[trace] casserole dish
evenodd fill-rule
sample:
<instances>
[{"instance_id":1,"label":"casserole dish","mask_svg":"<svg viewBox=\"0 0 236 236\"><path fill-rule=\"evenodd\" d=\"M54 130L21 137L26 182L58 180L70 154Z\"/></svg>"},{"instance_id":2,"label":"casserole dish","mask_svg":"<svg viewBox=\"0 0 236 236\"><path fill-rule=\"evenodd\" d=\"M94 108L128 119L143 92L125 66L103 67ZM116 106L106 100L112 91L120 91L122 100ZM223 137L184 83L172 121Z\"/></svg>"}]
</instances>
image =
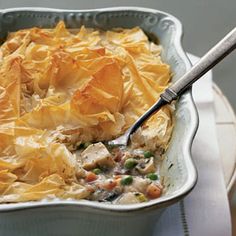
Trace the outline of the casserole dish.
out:
<instances>
[{"instance_id":1,"label":"casserole dish","mask_svg":"<svg viewBox=\"0 0 236 236\"><path fill-rule=\"evenodd\" d=\"M155 223L163 210L168 206L182 199L195 185L197 178L196 170L191 159L190 151L192 142L197 129L198 122L198 118L195 106L191 95L191 91L187 91L179 100L176 105L176 123L165 159L163 161L160 171L161 176L164 176L164 184L167 188L166 193L158 199L143 203L128 205L113 205L83 200L78 201L72 200L62 200L56 199L49 201L31 202L12 204L4 204L0 205L0 227L2 235L42 235L43 228L43 235L147 235L151 235L154 229ZM6 33L25 28L38 27L49 28L54 27L58 21L63 20L68 28L77 28L83 25L87 27L98 28L105 30L116 27L129 28L136 26L140 26L149 37L152 42L158 39L163 48L162 59L170 65L173 73L173 80L177 80L182 75L190 68L190 64L181 46L182 27L180 22L174 17L166 13L155 10L130 7L121 7L119 8L113 8L89 10L66 10L27 8L2 10L0 14L0 32L3 39L8 35Z\"/></svg>"}]
</instances>

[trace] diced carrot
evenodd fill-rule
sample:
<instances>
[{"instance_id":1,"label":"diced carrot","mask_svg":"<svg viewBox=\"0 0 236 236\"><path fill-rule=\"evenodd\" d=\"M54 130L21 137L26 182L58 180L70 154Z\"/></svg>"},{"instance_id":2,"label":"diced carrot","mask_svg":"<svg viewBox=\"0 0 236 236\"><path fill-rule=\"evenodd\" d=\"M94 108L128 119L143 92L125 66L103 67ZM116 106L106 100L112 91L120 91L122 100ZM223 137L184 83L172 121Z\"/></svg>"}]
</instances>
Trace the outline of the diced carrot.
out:
<instances>
[{"instance_id":1,"label":"diced carrot","mask_svg":"<svg viewBox=\"0 0 236 236\"><path fill-rule=\"evenodd\" d=\"M95 181L98 177L95 173L91 172L88 172L85 178L86 181L89 182Z\"/></svg>"},{"instance_id":2,"label":"diced carrot","mask_svg":"<svg viewBox=\"0 0 236 236\"><path fill-rule=\"evenodd\" d=\"M107 180L99 186L101 187L101 188L106 190L110 190L109 191L113 189L115 186L116 188L117 182L114 180L113 180L109 179L111 180Z\"/></svg>"},{"instance_id":3,"label":"diced carrot","mask_svg":"<svg viewBox=\"0 0 236 236\"><path fill-rule=\"evenodd\" d=\"M121 177L117 178L115 180L118 186L119 184L120 186Z\"/></svg>"},{"instance_id":4,"label":"diced carrot","mask_svg":"<svg viewBox=\"0 0 236 236\"><path fill-rule=\"evenodd\" d=\"M147 187L146 191L147 195L150 199L154 199L160 197L162 192L162 188L159 186L155 184L151 184Z\"/></svg>"},{"instance_id":5,"label":"diced carrot","mask_svg":"<svg viewBox=\"0 0 236 236\"><path fill-rule=\"evenodd\" d=\"M116 175L115 174L114 179L120 179L121 177L121 175Z\"/></svg>"},{"instance_id":6,"label":"diced carrot","mask_svg":"<svg viewBox=\"0 0 236 236\"><path fill-rule=\"evenodd\" d=\"M123 176L119 175L115 175L114 178L115 181L117 185L120 185L121 177Z\"/></svg>"}]
</instances>

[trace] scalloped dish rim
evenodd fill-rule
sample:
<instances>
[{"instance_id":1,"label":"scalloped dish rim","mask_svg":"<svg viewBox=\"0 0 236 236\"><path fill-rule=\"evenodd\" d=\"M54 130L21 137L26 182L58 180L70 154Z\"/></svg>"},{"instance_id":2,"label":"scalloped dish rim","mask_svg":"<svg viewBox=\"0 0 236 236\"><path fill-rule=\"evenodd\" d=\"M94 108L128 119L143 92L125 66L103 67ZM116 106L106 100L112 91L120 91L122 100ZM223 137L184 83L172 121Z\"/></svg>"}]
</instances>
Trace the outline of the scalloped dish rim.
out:
<instances>
[{"instance_id":1,"label":"scalloped dish rim","mask_svg":"<svg viewBox=\"0 0 236 236\"><path fill-rule=\"evenodd\" d=\"M185 164L188 171L188 175L187 180L180 189L176 190L173 194L166 196L164 195L157 199L142 203L126 205L120 205L101 203L85 200L65 200L55 199L50 201L46 200L31 202L0 204L0 212L4 212L34 208L39 208L53 206L77 206L85 208L86 207L91 209L109 212L134 212L142 210L154 208L160 208L168 206L180 200L193 189L197 181L197 172L191 157L190 151L192 143L198 127L198 115L192 96L191 89L183 95L189 100L189 109L191 113L189 124L190 130L188 136L186 136L183 151ZM39 11L56 12L65 12L79 13L94 12L133 11L157 14L156 13L162 14L169 18L175 25L177 30L176 31L173 43L178 55L183 61L187 69L189 69L191 65L182 47L181 41L183 33L182 24L177 18L168 13L161 11L147 8L137 7L115 7L80 10L72 10L48 8L27 7L25 8L9 8L0 10L0 14L17 11L34 11L41 12Z\"/></svg>"}]
</instances>

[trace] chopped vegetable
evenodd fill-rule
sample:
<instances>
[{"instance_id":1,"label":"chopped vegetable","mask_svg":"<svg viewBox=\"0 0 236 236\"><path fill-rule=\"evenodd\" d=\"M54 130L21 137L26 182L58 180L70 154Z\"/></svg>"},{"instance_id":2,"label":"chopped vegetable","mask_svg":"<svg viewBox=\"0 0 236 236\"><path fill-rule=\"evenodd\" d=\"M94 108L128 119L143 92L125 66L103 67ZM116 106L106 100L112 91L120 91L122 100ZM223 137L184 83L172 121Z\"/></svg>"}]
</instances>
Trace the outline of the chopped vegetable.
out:
<instances>
[{"instance_id":1,"label":"chopped vegetable","mask_svg":"<svg viewBox=\"0 0 236 236\"><path fill-rule=\"evenodd\" d=\"M123 185L130 185L133 181L133 177L131 176L125 176L127 177L123 177L120 182L122 186Z\"/></svg>"},{"instance_id":2,"label":"chopped vegetable","mask_svg":"<svg viewBox=\"0 0 236 236\"><path fill-rule=\"evenodd\" d=\"M146 175L147 179L148 177L149 179L154 181L158 179L158 178L157 174L154 173L150 173Z\"/></svg>"},{"instance_id":3,"label":"chopped vegetable","mask_svg":"<svg viewBox=\"0 0 236 236\"><path fill-rule=\"evenodd\" d=\"M154 184L150 184L147 188L146 192L148 197L151 199L154 199L160 197L162 192L162 188L161 187Z\"/></svg>"},{"instance_id":4,"label":"chopped vegetable","mask_svg":"<svg viewBox=\"0 0 236 236\"><path fill-rule=\"evenodd\" d=\"M95 173L91 172L88 172L85 178L86 181L89 182L95 181L98 177Z\"/></svg>"},{"instance_id":5,"label":"chopped vegetable","mask_svg":"<svg viewBox=\"0 0 236 236\"><path fill-rule=\"evenodd\" d=\"M137 165L137 161L135 159L131 158L130 158L126 160L124 164L124 167L127 169L132 169Z\"/></svg>"},{"instance_id":6,"label":"chopped vegetable","mask_svg":"<svg viewBox=\"0 0 236 236\"><path fill-rule=\"evenodd\" d=\"M108 144L105 146L109 149L107 150L111 150L115 148L118 148L119 146L115 144Z\"/></svg>"},{"instance_id":7,"label":"chopped vegetable","mask_svg":"<svg viewBox=\"0 0 236 236\"><path fill-rule=\"evenodd\" d=\"M145 151L144 154L143 152L144 158L149 158L154 156L154 154L153 153L149 151Z\"/></svg>"},{"instance_id":8,"label":"chopped vegetable","mask_svg":"<svg viewBox=\"0 0 236 236\"><path fill-rule=\"evenodd\" d=\"M98 168L95 168L92 172L96 174L97 175L101 174L102 172L102 170Z\"/></svg>"},{"instance_id":9,"label":"chopped vegetable","mask_svg":"<svg viewBox=\"0 0 236 236\"><path fill-rule=\"evenodd\" d=\"M144 195L144 194L138 192L134 194L139 201L140 202L146 202L147 200L147 199Z\"/></svg>"},{"instance_id":10,"label":"chopped vegetable","mask_svg":"<svg viewBox=\"0 0 236 236\"><path fill-rule=\"evenodd\" d=\"M107 180L100 185L101 188L106 190L110 190L109 191L116 187L117 183L115 180L109 179Z\"/></svg>"},{"instance_id":11,"label":"chopped vegetable","mask_svg":"<svg viewBox=\"0 0 236 236\"><path fill-rule=\"evenodd\" d=\"M92 144L91 142L86 142L83 144L83 148L86 148Z\"/></svg>"}]
</instances>

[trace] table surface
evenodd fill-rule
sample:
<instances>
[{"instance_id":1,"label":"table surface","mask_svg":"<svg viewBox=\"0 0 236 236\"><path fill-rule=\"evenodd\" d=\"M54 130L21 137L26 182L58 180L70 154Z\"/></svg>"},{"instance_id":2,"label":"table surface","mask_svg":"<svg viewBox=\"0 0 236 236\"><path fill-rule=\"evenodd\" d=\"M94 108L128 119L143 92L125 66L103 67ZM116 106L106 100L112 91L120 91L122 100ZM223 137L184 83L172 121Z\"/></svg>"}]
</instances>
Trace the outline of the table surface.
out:
<instances>
[{"instance_id":1,"label":"table surface","mask_svg":"<svg viewBox=\"0 0 236 236\"><path fill-rule=\"evenodd\" d=\"M236 148L235 144L236 138L236 120L234 112L228 100L216 84L213 84L214 98L214 104L216 121L216 125L217 137L221 156L221 160L224 174L225 184L226 184L229 197L231 199L235 184L236 176Z\"/></svg>"},{"instance_id":2,"label":"table surface","mask_svg":"<svg viewBox=\"0 0 236 236\"><path fill-rule=\"evenodd\" d=\"M221 162L225 161L220 154L221 144L217 139L217 128L220 121L225 123L227 117L229 122L232 118L228 115L230 106L224 96L220 96L221 92L212 83L212 72L208 72L202 79L196 82L193 87L193 94L199 113L199 127L192 146L192 156L198 171L198 181L195 187L192 191L183 201L168 208L164 213L157 225L157 231L156 235L164 236L169 235L208 235L221 236L232 235L231 230L231 223L228 198L226 190L226 182L230 182L233 169L226 171L228 178L224 177ZM193 55L188 54L190 60L194 63L199 59ZM225 113L224 117L217 115L217 110ZM233 163L236 157L232 155L233 158L228 158L229 163ZM217 217L220 211L221 217ZM218 98L219 102L214 96ZM227 157L229 156L227 152Z\"/></svg>"}]
</instances>

